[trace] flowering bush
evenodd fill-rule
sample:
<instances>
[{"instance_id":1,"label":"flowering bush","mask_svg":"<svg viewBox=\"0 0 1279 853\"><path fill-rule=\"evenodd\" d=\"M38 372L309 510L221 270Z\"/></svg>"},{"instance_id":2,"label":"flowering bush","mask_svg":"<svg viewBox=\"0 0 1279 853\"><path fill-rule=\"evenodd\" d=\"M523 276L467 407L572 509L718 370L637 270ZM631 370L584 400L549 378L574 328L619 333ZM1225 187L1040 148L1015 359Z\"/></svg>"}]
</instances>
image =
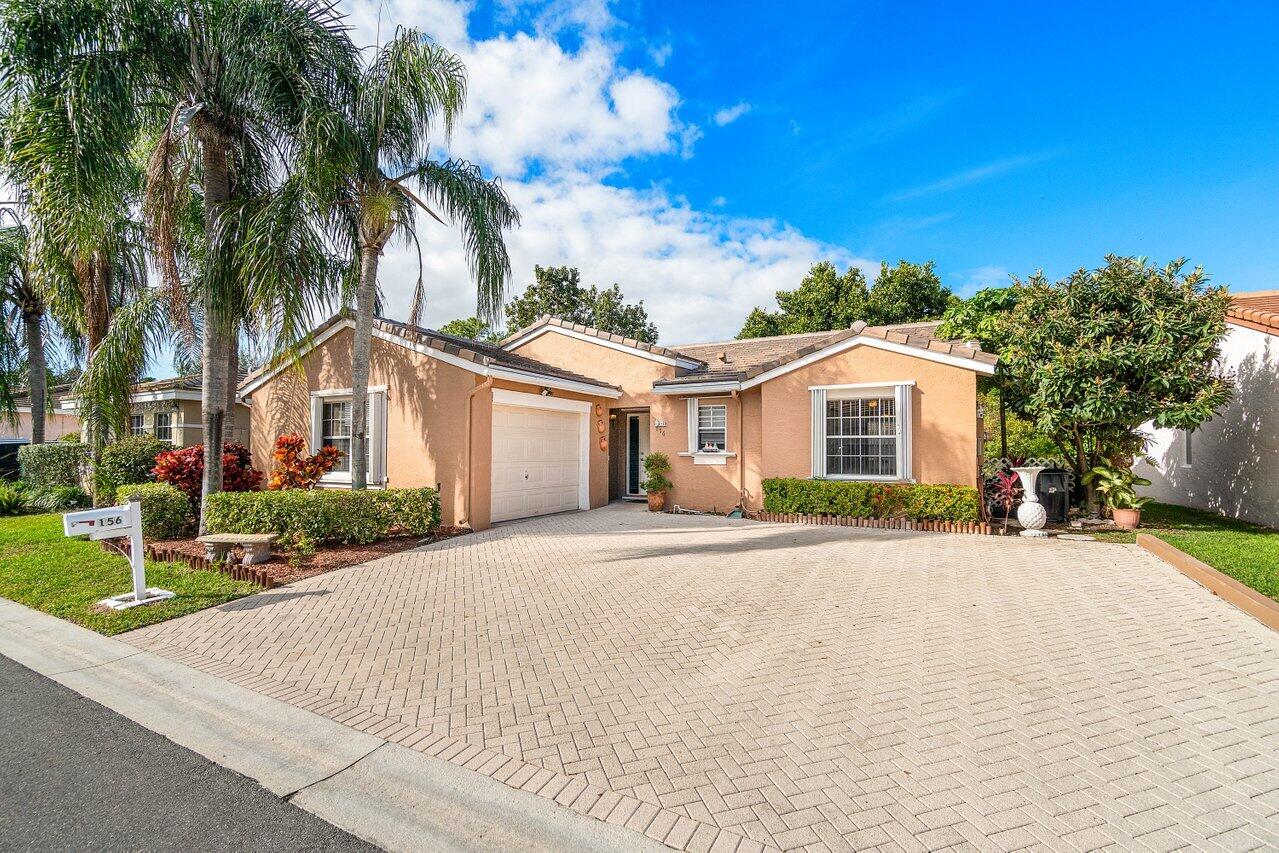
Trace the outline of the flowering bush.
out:
<instances>
[{"instance_id":1,"label":"flowering bush","mask_svg":"<svg viewBox=\"0 0 1279 853\"><path fill-rule=\"evenodd\" d=\"M193 508L199 506L204 468L204 445L194 445L189 447L162 453L157 457L154 473L157 481L170 484L186 494ZM250 451L240 443L225 443L223 450L223 491L232 492L253 491L259 489L263 473L252 468Z\"/></svg>"},{"instance_id":2,"label":"flowering bush","mask_svg":"<svg viewBox=\"0 0 1279 853\"><path fill-rule=\"evenodd\" d=\"M273 456L276 465L267 484L270 490L314 488L324 474L328 473L341 458L344 453L333 446L324 446L315 455L305 455L307 442L300 434L289 434L278 436Z\"/></svg>"}]
</instances>

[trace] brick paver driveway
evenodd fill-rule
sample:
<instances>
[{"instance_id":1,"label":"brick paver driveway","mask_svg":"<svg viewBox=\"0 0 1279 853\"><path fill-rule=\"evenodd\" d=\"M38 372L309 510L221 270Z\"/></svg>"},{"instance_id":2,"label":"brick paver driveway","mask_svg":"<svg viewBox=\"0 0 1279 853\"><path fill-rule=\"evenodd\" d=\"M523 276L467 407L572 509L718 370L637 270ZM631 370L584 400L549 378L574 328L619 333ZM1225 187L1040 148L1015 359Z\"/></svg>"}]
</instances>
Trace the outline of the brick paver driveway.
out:
<instances>
[{"instance_id":1,"label":"brick paver driveway","mask_svg":"<svg viewBox=\"0 0 1279 853\"><path fill-rule=\"evenodd\" d=\"M316 578L126 635L133 642L404 744L688 849L833 848L1015 848L1246 849L1279 845L1279 637L1134 547L738 522L716 518L656 516L617 506L503 527Z\"/></svg>"}]
</instances>

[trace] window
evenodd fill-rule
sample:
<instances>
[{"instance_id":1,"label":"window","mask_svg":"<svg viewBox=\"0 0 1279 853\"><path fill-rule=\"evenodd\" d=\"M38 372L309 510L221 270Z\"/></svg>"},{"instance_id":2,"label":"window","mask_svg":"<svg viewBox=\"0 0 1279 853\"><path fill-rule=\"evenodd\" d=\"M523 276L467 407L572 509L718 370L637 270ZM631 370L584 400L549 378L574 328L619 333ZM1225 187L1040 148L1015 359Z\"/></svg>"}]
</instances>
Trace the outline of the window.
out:
<instances>
[{"instance_id":1,"label":"window","mask_svg":"<svg viewBox=\"0 0 1279 853\"><path fill-rule=\"evenodd\" d=\"M1193 463L1193 443L1192 438L1193 434L1193 430L1183 430L1183 444L1182 467L1192 467Z\"/></svg>"},{"instance_id":2,"label":"window","mask_svg":"<svg viewBox=\"0 0 1279 853\"><path fill-rule=\"evenodd\" d=\"M135 436L140 436L145 434L144 416L140 415L131 415L129 419L129 427L130 435Z\"/></svg>"},{"instance_id":3,"label":"window","mask_svg":"<svg viewBox=\"0 0 1279 853\"><path fill-rule=\"evenodd\" d=\"M164 441L172 441L171 414L166 412L157 412L154 416L154 433L156 439Z\"/></svg>"},{"instance_id":4,"label":"window","mask_svg":"<svg viewBox=\"0 0 1279 853\"><path fill-rule=\"evenodd\" d=\"M908 481L912 478L910 443L913 381L879 385L823 386L811 388L812 402L812 476L818 478Z\"/></svg>"},{"instance_id":5,"label":"window","mask_svg":"<svg viewBox=\"0 0 1279 853\"><path fill-rule=\"evenodd\" d=\"M829 400L826 409L826 472L828 476L854 476L895 477L897 473L897 429L896 402L894 396Z\"/></svg>"},{"instance_id":6,"label":"window","mask_svg":"<svg viewBox=\"0 0 1279 853\"><path fill-rule=\"evenodd\" d=\"M349 482L351 466L350 457L352 442L352 402L348 391L336 392L323 391L312 395L312 452L322 446L333 446L342 452L342 457L322 480L333 483ZM385 419L385 388L371 389L368 398L366 440L366 468L368 483L373 484L385 483L386 476L384 431Z\"/></svg>"},{"instance_id":7,"label":"window","mask_svg":"<svg viewBox=\"0 0 1279 853\"><path fill-rule=\"evenodd\" d=\"M322 415L321 446L332 446L343 452L342 456L332 469L334 473L350 472L350 461L352 425L351 400L346 400L324 401Z\"/></svg>"},{"instance_id":8,"label":"window","mask_svg":"<svg viewBox=\"0 0 1279 853\"><path fill-rule=\"evenodd\" d=\"M697 452L722 452L726 451L727 408L726 404L713 404L703 405L699 404L697 408Z\"/></svg>"}]
</instances>

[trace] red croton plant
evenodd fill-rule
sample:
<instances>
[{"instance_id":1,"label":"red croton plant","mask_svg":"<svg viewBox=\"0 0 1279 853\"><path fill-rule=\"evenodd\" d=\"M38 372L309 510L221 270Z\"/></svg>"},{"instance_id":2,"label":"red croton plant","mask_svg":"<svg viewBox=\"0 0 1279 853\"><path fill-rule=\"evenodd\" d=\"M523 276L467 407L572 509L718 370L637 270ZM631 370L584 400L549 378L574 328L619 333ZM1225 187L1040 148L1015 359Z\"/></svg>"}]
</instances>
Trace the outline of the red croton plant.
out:
<instances>
[{"instance_id":1,"label":"red croton plant","mask_svg":"<svg viewBox=\"0 0 1279 853\"><path fill-rule=\"evenodd\" d=\"M335 447L325 445L314 455L306 455L307 441L299 434L287 434L278 437L273 455L276 464L268 483L268 489L274 490L287 489L313 489L324 474L328 473L344 454Z\"/></svg>"},{"instance_id":2,"label":"red croton plant","mask_svg":"<svg viewBox=\"0 0 1279 853\"><path fill-rule=\"evenodd\" d=\"M194 507L199 506L204 468L204 446L200 444L158 454L153 472L158 481L168 483L184 492ZM252 491L260 488L263 473L251 467L251 453L244 445L237 443L225 443L223 449L223 491Z\"/></svg>"}]
</instances>

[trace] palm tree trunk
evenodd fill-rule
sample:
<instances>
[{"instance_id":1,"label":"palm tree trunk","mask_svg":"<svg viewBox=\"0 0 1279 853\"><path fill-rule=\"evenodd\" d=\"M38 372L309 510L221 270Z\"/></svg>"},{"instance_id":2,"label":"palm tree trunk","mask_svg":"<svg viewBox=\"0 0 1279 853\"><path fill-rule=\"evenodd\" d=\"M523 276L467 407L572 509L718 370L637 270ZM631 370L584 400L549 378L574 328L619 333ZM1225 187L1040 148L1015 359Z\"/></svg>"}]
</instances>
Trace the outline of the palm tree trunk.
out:
<instances>
[{"instance_id":1,"label":"palm tree trunk","mask_svg":"<svg viewBox=\"0 0 1279 853\"><path fill-rule=\"evenodd\" d=\"M227 412L224 424L224 436L226 440L236 441L236 402L239 380L239 361L238 332L231 332L227 355Z\"/></svg>"},{"instance_id":2,"label":"palm tree trunk","mask_svg":"<svg viewBox=\"0 0 1279 853\"><path fill-rule=\"evenodd\" d=\"M31 408L31 443L40 444L45 443L46 403L47 375L42 328L43 313L36 311L23 311L27 343L28 373L28 385Z\"/></svg>"},{"instance_id":3,"label":"palm tree trunk","mask_svg":"<svg viewBox=\"0 0 1279 853\"><path fill-rule=\"evenodd\" d=\"M222 452L227 406L228 339L235 326L227 315L228 300L209 281L201 291L205 319L202 346L202 421L205 452L199 523L200 535L207 533L207 507L209 496L221 490L223 477ZM225 238L220 227L225 205L230 197L229 171L226 150L216 130L209 130L201 134L204 176L205 232L210 245L208 254L212 263L222 262L224 253L220 244Z\"/></svg>"},{"instance_id":4,"label":"palm tree trunk","mask_svg":"<svg viewBox=\"0 0 1279 853\"><path fill-rule=\"evenodd\" d=\"M376 293L379 250L376 246L364 245L361 251L361 277L357 292L357 308L352 359L352 432L350 469L353 489L364 489L367 485L367 416L368 386L371 364L371 336Z\"/></svg>"}]
</instances>

